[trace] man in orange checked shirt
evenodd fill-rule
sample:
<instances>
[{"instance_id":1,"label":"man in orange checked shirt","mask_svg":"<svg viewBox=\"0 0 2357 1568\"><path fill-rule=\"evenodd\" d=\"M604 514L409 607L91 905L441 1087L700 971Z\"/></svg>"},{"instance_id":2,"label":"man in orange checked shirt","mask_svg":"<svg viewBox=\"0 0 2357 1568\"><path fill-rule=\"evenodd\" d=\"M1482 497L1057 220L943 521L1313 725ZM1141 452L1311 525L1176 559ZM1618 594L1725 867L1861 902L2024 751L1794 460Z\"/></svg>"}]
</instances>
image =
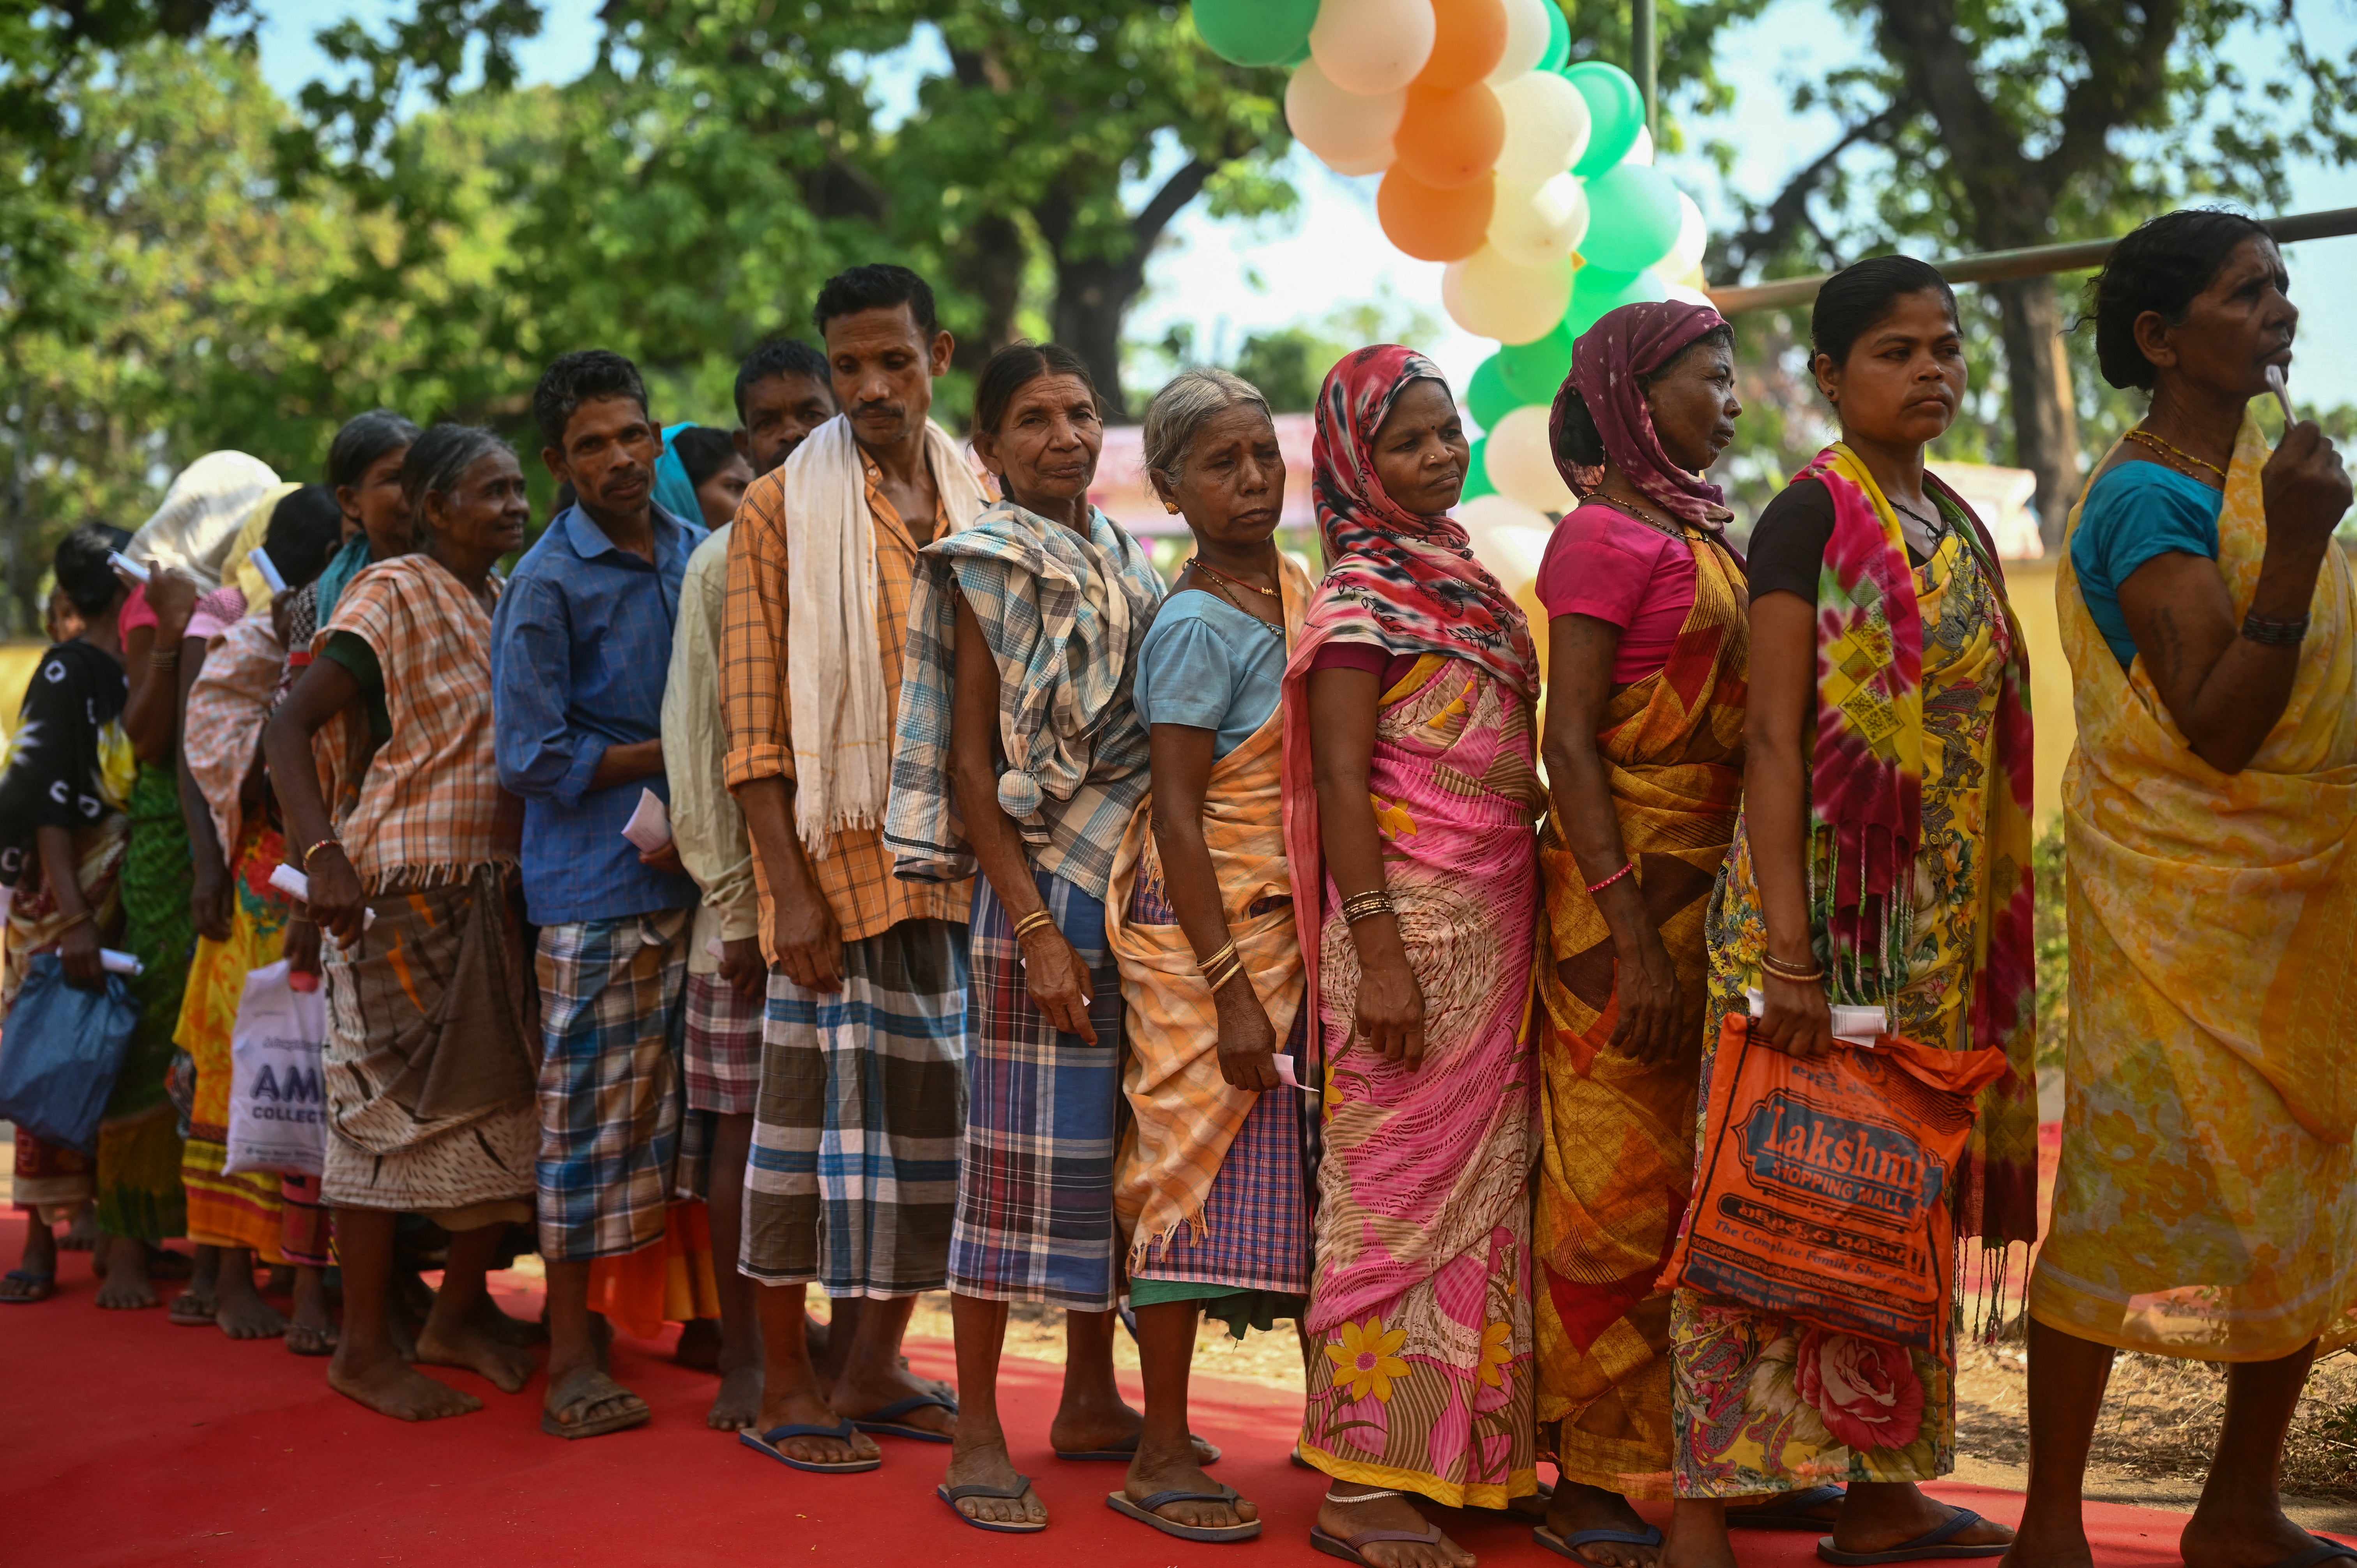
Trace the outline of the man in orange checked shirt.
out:
<instances>
[{"instance_id":1,"label":"man in orange checked shirt","mask_svg":"<svg viewBox=\"0 0 2357 1568\"><path fill-rule=\"evenodd\" d=\"M730 542L719 683L727 732L726 781L743 810L751 840L769 977L759 1096L747 1178L741 1269L761 1283L765 1375L759 1418L742 1441L798 1469L834 1474L877 1467L876 1432L946 1443L954 1431L954 1399L900 1367L899 1346L917 1294L943 1287L964 1114L963 1042L971 884L899 882L881 838L909 594L918 550L970 521L986 504L979 482L950 437L929 420L932 380L948 370L952 339L938 327L931 288L905 267L868 264L830 279L813 308L840 415L817 428L785 464L748 489ZM810 1364L802 1287L815 1280L837 1301L859 1301L849 1346L829 1346L840 1372L823 1388Z\"/></svg>"}]
</instances>

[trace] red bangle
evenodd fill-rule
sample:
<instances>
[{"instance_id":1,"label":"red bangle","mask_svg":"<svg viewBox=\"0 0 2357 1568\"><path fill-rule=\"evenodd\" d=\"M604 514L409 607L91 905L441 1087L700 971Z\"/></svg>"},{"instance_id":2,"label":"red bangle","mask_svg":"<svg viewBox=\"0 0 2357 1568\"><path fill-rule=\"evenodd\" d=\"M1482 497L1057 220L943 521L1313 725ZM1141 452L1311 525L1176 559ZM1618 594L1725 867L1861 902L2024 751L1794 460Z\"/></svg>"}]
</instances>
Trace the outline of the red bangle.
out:
<instances>
[{"instance_id":1,"label":"red bangle","mask_svg":"<svg viewBox=\"0 0 2357 1568\"><path fill-rule=\"evenodd\" d=\"M1587 894L1592 896L1627 876L1634 870L1634 860L1628 861L1617 871L1600 881L1587 887Z\"/></svg>"}]
</instances>

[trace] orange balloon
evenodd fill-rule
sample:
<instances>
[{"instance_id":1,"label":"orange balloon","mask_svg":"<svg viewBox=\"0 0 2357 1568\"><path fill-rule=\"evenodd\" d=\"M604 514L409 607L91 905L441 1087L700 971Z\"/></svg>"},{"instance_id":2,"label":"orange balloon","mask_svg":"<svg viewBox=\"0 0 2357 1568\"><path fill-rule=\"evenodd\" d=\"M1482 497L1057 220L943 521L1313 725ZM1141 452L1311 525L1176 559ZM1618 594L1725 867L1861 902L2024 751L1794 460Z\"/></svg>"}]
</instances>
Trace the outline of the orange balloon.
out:
<instances>
[{"instance_id":1,"label":"orange balloon","mask_svg":"<svg viewBox=\"0 0 2357 1568\"><path fill-rule=\"evenodd\" d=\"M1409 89L1405 112L1394 140L1399 164L1422 183L1439 188L1456 188L1472 184L1490 173L1503 145L1506 122L1496 94L1484 82L1456 90L1432 90L1418 86Z\"/></svg>"},{"instance_id":2,"label":"orange balloon","mask_svg":"<svg viewBox=\"0 0 2357 1568\"><path fill-rule=\"evenodd\" d=\"M1483 81L1501 62L1508 39L1509 26L1503 0L1432 0L1437 27L1432 53L1412 85L1436 89L1462 88Z\"/></svg>"},{"instance_id":3,"label":"orange balloon","mask_svg":"<svg viewBox=\"0 0 2357 1568\"><path fill-rule=\"evenodd\" d=\"M1494 177L1486 171L1473 183L1451 188L1437 188L1421 182L1396 163L1383 177L1377 194L1378 218L1384 233L1400 251L1415 259L1436 262L1457 261L1471 254L1484 244L1495 199Z\"/></svg>"}]
</instances>

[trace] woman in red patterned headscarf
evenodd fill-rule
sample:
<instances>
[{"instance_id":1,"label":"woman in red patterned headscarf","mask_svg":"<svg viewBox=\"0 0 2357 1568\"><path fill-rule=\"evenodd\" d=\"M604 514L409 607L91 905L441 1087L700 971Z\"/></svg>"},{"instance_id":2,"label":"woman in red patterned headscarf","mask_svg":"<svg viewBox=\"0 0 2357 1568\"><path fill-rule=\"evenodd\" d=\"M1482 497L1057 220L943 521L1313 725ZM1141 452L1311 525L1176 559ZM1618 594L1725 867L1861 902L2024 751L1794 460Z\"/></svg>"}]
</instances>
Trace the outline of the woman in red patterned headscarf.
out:
<instances>
[{"instance_id":1,"label":"woman in red patterned headscarf","mask_svg":"<svg viewBox=\"0 0 2357 1568\"><path fill-rule=\"evenodd\" d=\"M1524 616L1472 555L1465 530L1447 514L1460 496L1470 455L1452 397L1433 364L1405 348L1380 345L1350 354L1327 377L1316 417L1315 496L1329 568L1286 671L1284 768L1289 867L1297 908L1319 915L1303 925L1324 1114L1312 1305L1302 1327L1312 1349L1301 1456L1334 1479L1312 1537L1350 1552L1376 1541L1423 1541L1469 1563L1406 1498L1495 1509L1535 1491L1528 1246L1534 1093L1526 1066L1529 971L1538 899L1533 822L1544 801L1532 755L1538 668Z\"/></svg>"}]
</instances>

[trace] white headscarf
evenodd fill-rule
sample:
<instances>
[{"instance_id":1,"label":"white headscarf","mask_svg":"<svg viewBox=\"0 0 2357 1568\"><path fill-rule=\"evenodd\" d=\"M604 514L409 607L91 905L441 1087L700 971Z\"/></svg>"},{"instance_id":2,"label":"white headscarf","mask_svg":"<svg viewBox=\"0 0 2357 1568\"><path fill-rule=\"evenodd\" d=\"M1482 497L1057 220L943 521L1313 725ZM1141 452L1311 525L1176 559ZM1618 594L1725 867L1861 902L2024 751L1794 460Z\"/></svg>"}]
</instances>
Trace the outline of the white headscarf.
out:
<instances>
[{"instance_id":1,"label":"white headscarf","mask_svg":"<svg viewBox=\"0 0 2357 1568\"><path fill-rule=\"evenodd\" d=\"M138 563L181 567L197 576L208 592L235 572L227 559L241 528L267 491L280 482L274 472L259 459L236 451L217 451L193 461L177 476L161 506L135 534L124 553Z\"/></svg>"}]
</instances>

